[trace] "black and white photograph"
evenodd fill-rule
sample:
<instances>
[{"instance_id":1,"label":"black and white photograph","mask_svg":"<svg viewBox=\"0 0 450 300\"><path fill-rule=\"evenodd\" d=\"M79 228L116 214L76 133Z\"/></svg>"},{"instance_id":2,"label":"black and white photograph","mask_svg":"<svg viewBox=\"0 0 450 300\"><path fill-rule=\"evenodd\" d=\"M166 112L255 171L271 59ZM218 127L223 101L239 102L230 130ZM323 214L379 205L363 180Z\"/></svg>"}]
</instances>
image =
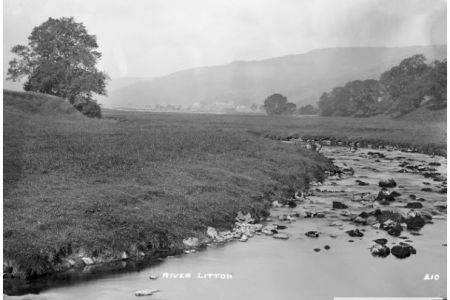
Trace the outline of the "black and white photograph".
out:
<instances>
[{"instance_id":1,"label":"black and white photograph","mask_svg":"<svg viewBox=\"0 0 450 300\"><path fill-rule=\"evenodd\" d=\"M3 0L3 123L2 221L3 300L122 300L141 299L172 300L447 300L447 0L10 0Z\"/></svg>"}]
</instances>

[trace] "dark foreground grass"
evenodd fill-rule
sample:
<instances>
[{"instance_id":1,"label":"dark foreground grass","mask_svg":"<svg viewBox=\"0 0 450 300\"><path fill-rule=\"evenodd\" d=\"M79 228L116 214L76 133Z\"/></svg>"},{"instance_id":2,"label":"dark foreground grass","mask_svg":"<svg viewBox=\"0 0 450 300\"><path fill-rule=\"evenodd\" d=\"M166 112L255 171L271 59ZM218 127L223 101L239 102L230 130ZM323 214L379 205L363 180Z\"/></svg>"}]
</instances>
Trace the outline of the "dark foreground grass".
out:
<instances>
[{"instance_id":1,"label":"dark foreground grass","mask_svg":"<svg viewBox=\"0 0 450 300\"><path fill-rule=\"evenodd\" d=\"M217 116L146 114L107 114L109 118L100 121L84 118L58 99L42 97L29 97L25 94L5 92L4 98L4 260L16 276L28 277L52 271L67 264L64 259L81 254L92 257L102 257L106 261L112 258L120 258L122 251L127 251L131 258L138 256L139 252L149 253L180 248L182 239L189 236L204 237L207 226L230 229L239 210L261 217L267 214L270 201L292 195L295 191L305 189L309 181L323 176L323 170L329 167L328 161L316 153L300 149L249 133L245 125L245 116L238 121Z\"/></svg>"}]
</instances>

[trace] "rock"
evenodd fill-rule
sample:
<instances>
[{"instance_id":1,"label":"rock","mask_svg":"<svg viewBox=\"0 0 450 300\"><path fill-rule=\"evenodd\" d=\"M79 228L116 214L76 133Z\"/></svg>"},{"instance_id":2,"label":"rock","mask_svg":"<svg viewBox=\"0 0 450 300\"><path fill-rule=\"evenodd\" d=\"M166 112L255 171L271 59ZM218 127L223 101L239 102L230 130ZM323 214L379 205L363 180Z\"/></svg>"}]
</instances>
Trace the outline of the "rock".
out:
<instances>
[{"instance_id":1,"label":"rock","mask_svg":"<svg viewBox=\"0 0 450 300\"><path fill-rule=\"evenodd\" d=\"M338 201L333 201L333 209L347 209L348 207L348 206Z\"/></svg>"},{"instance_id":2,"label":"rock","mask_svg":"<svg viewBox=\"0 0 450 300\"><path fill-rule=\"evenodd\" d=\"M353 240L348 240L348 242L353 243L355 241Z\"/></svg>"},{"instance_id":3,"label":"rock","mask_svg":"<svg viewBox=\"0 0 450 300\"><path fill-rule=\"evenodd\" d=\"M366 224L371 225L373 225L377 223L378 222L376 218L377 217L371 216L369 216L366 220Z\"/></svg>"},{"instance_id":4,"label":"rock","mask_svg":"<svg viewBox=\"0 0 450 300\"><path fill-rule=\"evenodd\" d=\"M363 233L358 230L360 229L355 229L347 231L346 232L347 234L352 237L361 237L365 235Z\"/></svg>"},{"instance_id":5,"label":"rock","mask_svg":"<svg viewBox=\"0 0 450 300\"><path fill-rule=\"evenodd\" d=\"M129 257L127 253L124 251L123 253L122 251L121 258L123 260L128 260Z\"/></svg>"},{"instance_id":6,"label":"rock","mask_svg":"<svg viewBox=\"0 0 450 300\"><path fill-rule=\"evenodd\" d=\"M397 184L394 179L390 179L385 181L380 181L379 184L380 187L387 188L392 188L397 186Z\"/></svg>"},{"instance_id":7,"label":"rock","mask_svg":"<svg viewBox=\"0 0 450 300\"><path fill-rule=\"evenodd\" d=\"M276 234L275 234L272 236L276 239L283 239L285 240L289 238L289 236L287 234L283 233L278 233Z\"/></svg>"},{"instance_id":8,"label":"rock","mask_svg":"<svg viewBox=\"0 0 450 300\"><path fill-rule=\"evenodd\" d=\"M359 216L355 218L354 221L354 222L359 224L366 225L367 222L366 219L363 218Z\"/></svg>"},{"instance_id":9,"label":"rock","mask_svg":"<svg viewBox=\"0 0 450 300\"><path fill-rule=\"evenodd\" d=\"M391 196L395 198L396 197L402 196L401 195L397 190L396 192L395 190L391 192L390 195Z\"/></svg>"},{"instance_id":10,"label":"rock","mask_svg":"<svg viewBox=\"0 0 450 300\"><path fill-rule=\"evenodd\" d=\"M423 207L422 203L420 202L408 202L406 206L405 207L405 208L418 209Z\"/></svg>"},{"instance_id":11,"label":"rock","mask_svg":"<svg viewBox=\"0 0 450 300\"><path fill-rule=\"evenodd\" d=\"M283 206L282 204L275 200L275 201L272 202L272 206L275 208L279 208Z\"/></svg>"},{"instance_id":12,"label":"rock","mask_svg":"<svg viewBox=\"0 0 450 300\"><path fill-rule=\"evenodd\" d=\"M400 236L402 231L402 228L400 224L395 224L395 225L388 228L387 230L388 234L396 237Z\"/></svg>"},{"instance_id":13,"label":"rock","mask_svg":"<svg viewBox=\"0 0 450 300\"><path fill-rule=\"evenodd\" d=\"M295 201L291 200L287 201L287 204L289 208L295 208L297 205Z\"/></svg>"},{"instance_id":14,"label":"rock","mask_svg":"<svg viewBox=\"0 0 450 300\"><path fill-rule=\"evenodd\" d=\"M94 263L93 259L89 257L82 257L81 259L85 265L93 265Z\"/></svg>"},{"instance_id":15,"label":"rock","mask_svg":"<svg viewBox=\"0 0 450 300\"><path fill-rule=\"evenodd\" d=\"M140 290L135 292L135 296L150 296L160 291L156 289L143 289L145 290Z\"/></svg>"},{"instance_id":16,"label":"rock","mask_svg":"<svg viewBox=\"0 0 450 300\"><path fill-rule=\"evenodd\" d=\"M395 201L395 200L394 196L390 195L392 194L384 188L383 188L378 194L375 200L380 201Z\"/></svg>"},{"instance_id":17,"label":"rock","mask_svg":"<svg viewBox=\"0 0 450 300\"><path fill-rule=\"evenodd\" d=\"M355 180L359 186L365 186L369 185L369 183L359 180Z\"/></svg>"},{"instance_id":18,"label":"rock","mask_svg":"<svg viewBox=\"0 0 450 300\"><path fill-rule=\"evenodd\" d=\"M428 192L432 192L432 189L428 187L424 188L422 188L421 191Z\"/></svg>"},{"instance_id":19,"label":"rock","mask_svg":"<svg viewBox=\"0 0 450 300\"><path fill-rule=\"evenodd\" d=\"M344 174L350 175L354 175L354 169L351 167L345 167L341 169L341 172Z\"/></svg>"},{"instance_id":20,"label":"rock","mask_svg":"<svg viewBox=\"0 0 450 300\"><path fill-rule=\"evenodd\" d=\"M195 237L190 237L183 240L183 243L186 248L195 248L199 246L199 239Z\"/></svg>"},{"instance_id":21,"label":"rock","mask_svg":"<svg viewBox=\"0 0 450 300\"><path fill-rule=\"evenodd\" d=\"M374 242L380 245L386 245L388 241L388 240L384 238L382 238L374 240Z\"/></svg>"},{"instance_id":22,"label":"rock","mask_svg":"<svg viewBox=\"0 0 450 300\"><path fill-rule=\"evenodd\" d=\"M279 216L278 215L278 220L281 221L287 221L288 220L288 216L284 214Z\"/></svg>"},{"instance_id":23,"label":"rock","mask_svg":"<svg viewBox=\"0 0 450 300\"><path fill-rule=\"evenodd\" d=\"M325 245L324 248L325 250L329 250L330 248L330 246L329 245Z\"/></svg>"},{"instance_id":24,"label":"rock","mask_svg":"<svg viewBox=\"0 0 450 300\"><path fill-rule=\"evenodd\" d=\"M150 274L149 279L154 280L158 279L160 277L156 275L151 275Z\"/></svg>"},{"instance_id":25,"label":"rock","mask_svg":"<svg viewBox=\"0 0 450 300\"><path fill-rule=\"evenodd\" d=\"M321 251L321 249L319 248L314 248L314 251L317 252Z\"/></svg>"},{"instance_id":26,"label":"rock","mask_svg":"<svg viewBox=\"0 0 450 300\"><path fill-rule=\"evenodd\" d=\"M368 152L369 159L370 158L385 158L385 155L383 153L377 152ZM371 146L369 143L368 146L370 145L371 147L367 147L369 148L372 148L372 144Z\"/></svg>"},{"instance_id":27,"label":"rock","mask_svg":"<svg viewBox=\"0 0 450 300\"><path fill-rule=\"evenodd\" d=\"M218 234L215 228L211 227L208 226L207 229L207 234L210 238L215 239L219 238L218 237Z\"/></svg>"},{"instance_id":28,"label":"rock","mask_svg":"<svg viewBox=\"0 0 450 300\"><path fill-rule=\"evenodd\" d=\"M372 227L375 229L380 229L381 228L381 224L379 223L376 223L372 224Z\"/></svg>"},{"instance_id":29,"label":"rock","mask_svg":"<svg viewBox=\"0 0 450 300\"><path fill-rule=\"evenodd\" d=\"M395 245L397 246L392 247L391 252L394 256L400 259L402 259L408 257L412 254L416 254L416 249L412 247L413 246L406 244L402 243L399 245Z\"/></svg>"},{"instance_id":30,"label":"rock","mask_svg":"<svg viewBox=\"0 0 450 300\"><path fill-rule=\"evenodd\" d=\"M306 236L312 238L317 238L319 237L319 233L316 231L309 231L305 233Z\"/></svg>"},{"instance_id":31,"label":"rock","mask_svg":"<svg viewBox=\"0 0 450 300\"><path fill-rule=\"evenodd\" d=\"M283 230L287 228L287 226L283 225L278 225L277 223L276 229L279 230Z\"/></svg>"},{"instance_id":32,"label":"rock","mask_svg":"<svg viewBox=\"0 0 450 300\"><path fill-rule=\"evenodd\" d=\"M248 240L249 239L247 235L243 234L239 240L239 241L243 242L247 242Z\"/></svg>"},{"instance_id":33,"label":"rock","mask_svg":"<svg viewBox=\"0 0 450 300\"><path fill-rule=\"evenodd\" d=\"M406 219L405 221L408 230L418 230L425 226L425 221L423 217L421 215L417 214L413 216L409 215Z\"/></svg>"},{"instance_id":34,"label":"rock","mask_svg":"<svg viewBox=\"0 0 450 300\"><path fill-rule=\"evenodd\" d=\"M373 256L380 257L386 257L390 254L390 250L389 247L376 243L378 244L374 244L370 249L370 251Z\"/></svg>"},{"instance_id":35,"label":"rock","mask_svg":"<svg viewBox=\"0 0 450 300\"><path fill-rule=\"evenodd\" d=\"M252 218L250 213L245 214L245 215L240 211L238 211L236 219L238 222L247 223L253 223L254 221L254 219Z\"/></svg>"},{"instance_id":36,"label":"rock","mask_svg":"<svg viewBox=\"0 0 450 300\"><path fill-rule=\"evenodd\" d=\"M367 212L363 212L358 215L358 216L362 218L366 219L370 216L369 215Z\"/></svg>"}]
</instances>

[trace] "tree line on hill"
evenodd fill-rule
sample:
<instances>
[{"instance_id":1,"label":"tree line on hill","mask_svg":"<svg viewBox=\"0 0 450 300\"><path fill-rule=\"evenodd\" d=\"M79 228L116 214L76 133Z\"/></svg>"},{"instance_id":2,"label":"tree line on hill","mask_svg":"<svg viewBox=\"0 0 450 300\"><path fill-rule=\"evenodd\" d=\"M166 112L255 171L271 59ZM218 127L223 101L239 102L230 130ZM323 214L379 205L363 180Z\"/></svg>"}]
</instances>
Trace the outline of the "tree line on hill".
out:
<instances>
[{"instance_id":1,"label":"tree line on hill","mask_svg":"<svg viewBox=\"0 0 450 300\"><path fill-rule=\"evenodd\" d=\"M383 73L378 80L357 80L346 83L344 86L336 87L332 90L321 95L318 105L321 116L342 116L367 117L382 114L386 114L394 117L398 117L410 112L422 106L432 109L441 109L446 107L446 96L447 92L446 79L447 64L446 59L427 64L424 55L418 54L405 59L398 65Z\"/></svg>"}]
</instances>

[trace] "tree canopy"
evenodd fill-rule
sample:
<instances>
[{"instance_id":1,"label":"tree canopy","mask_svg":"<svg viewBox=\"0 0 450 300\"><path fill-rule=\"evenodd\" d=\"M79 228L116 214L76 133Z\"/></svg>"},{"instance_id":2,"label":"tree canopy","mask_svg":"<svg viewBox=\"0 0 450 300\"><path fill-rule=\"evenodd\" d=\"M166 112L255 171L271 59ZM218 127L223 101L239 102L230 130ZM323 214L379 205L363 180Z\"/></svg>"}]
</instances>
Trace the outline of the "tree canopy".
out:
<instances>
[{"instance_id":1,"label":"tree canopy","mask_svg":"<svg viewBox=\"0 0 450 300\"><path fill-rule=\"evenodd\" d=\"M436 61L430 64L426 64L426 59L423 55L419 54L405 59L398 65L385 72L381 75L379 80L366 80L362 81L358 80L349 82L342 87L337 87L327 93L323 93L318 104L322 116L347 116L366 117L378 114L385 113L397 117L416 109L422 105L427 104L429 108L442 108L446 106L446 95L447 91L446 82L446 60L440 61Z\"/></svg>"},{"instance_id":2,"label":"tree canopy","mask_svg":"<svg viewBox=\"0 0 450 300\"><path fill-rule=\"evenodd\" d=\"M82 103L92 102L93 93L102 95L106 95L106 83L109 75L96 69L96 65L102 54L96 50L98 47L95 35L89 35L83 23L77 23L72 17L68 18L63 17L58 19L50 18L45 22L33 29L31 34L28 38L28 46L20 45L14 46L11 51L18 56L9 62L8 79L15 81L25 77L24 90L44 93L68 99L71 103L76 105Z\"/></svg>"},{"instance_id":3,"label":"tree canopy","mask_svg":"<svg viewBox=\"0 0 450 300\"><path fill-rule=\"evenodd\" d=\"M296 106L294 103L288 102L286 97L280 94L274 94L265 99L264 104L264 110L265 108L267 114L270 115L274 115L293 114L296 110Z\"/></svg>"}]
</instances>

